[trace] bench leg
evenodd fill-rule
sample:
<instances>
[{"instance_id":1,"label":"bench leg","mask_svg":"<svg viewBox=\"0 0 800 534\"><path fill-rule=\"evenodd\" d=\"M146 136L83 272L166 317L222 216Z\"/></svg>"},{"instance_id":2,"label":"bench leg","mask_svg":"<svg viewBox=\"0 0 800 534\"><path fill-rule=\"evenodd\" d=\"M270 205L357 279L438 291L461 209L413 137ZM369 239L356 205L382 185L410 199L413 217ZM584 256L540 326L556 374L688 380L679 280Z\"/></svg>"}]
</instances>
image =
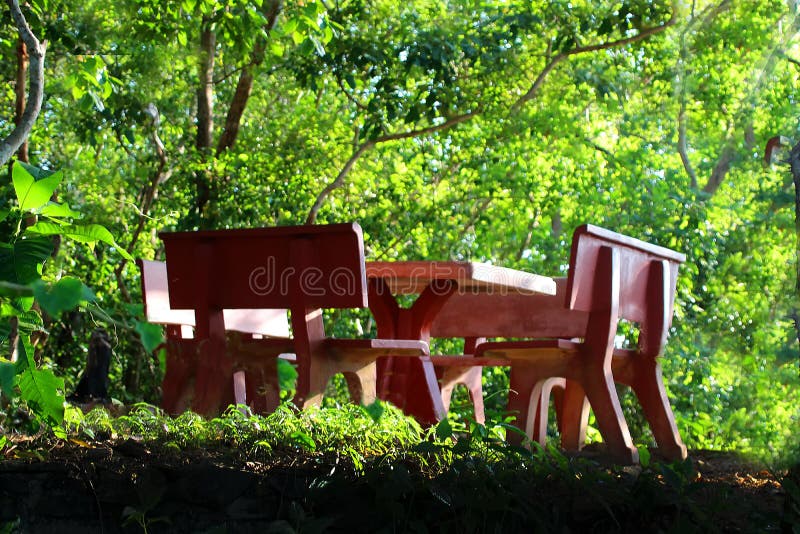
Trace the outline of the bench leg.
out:
<instances>
[{"instance_id":1,"label":"bench leg","mask_svg":"<svg viewBox=\"0 0 800 534\"><path fill-rule=\"evenodd\" d=\"M607 446L609 454L618 462L628 464L638 463L638 451L633 444L627 424L624 418L615 387L612 373L610 369L605 369L603 365L592 362L585 362L582 384L592 408L600 431Z\"/></svg>"},{"instance_id":2,"label":"bench leg","mask_svg":"<svg viewBox=\"0 0 800 534\"><path fill-rule=\"evenodd\" d=\"M342 371L347 384L352 402L367 405L374 403L377 398L376 390L377 374L377 369L375 360L373 360L359 365L345 366L351 369Z\"/></svg>"},{"instance_id":3,"label":"bench leg","mask_svg":"<svg viewBox=\"0 0 800 534\"><path fill-rule=\"evenodd\" d=\"M453 390L458 384L462 384L467 387L474 412L474 418L477 423L482 425L485 424L485 412L482 385L482 367L476 366L470 367L447 367L442 370L440 381L441 397L445 412L449 411Z\"/></svg>"},{"instance_id":4,"label":"bench leg","mask_svg":"<svg viewBox=\"0 0 800 534\"><path fill-rule=\"evenodd\" d=\"M193 391L193 371L197 360L196 347L192 340L168 339L166 347L166 366L165 375L162 382L162 396L161 407L166 413L174 415L181 413L189 408Z\"/></svg>"},{"instance_id":5,"label":"bench leg","mask_svg":"<svg viewBox=\"0 0 800 534\"><path fill-rule=\"evenodd\" d=\"M658 445L659 452L668 460L684 460L687 456L687 449L680 436L665 388L660 364L655 358L643 357L636 357L634 364L634 380L630 385L635 392Z\"/></svg>"},{"instance_id":6,"label":"bench leg","mask_svg":"<svg viewBox=\"0 0 800 534\"><path fill-rule=\"evenodd\" d=\"M280 394L277 375L277 362L275 358L267 357L257 365L249 363L245 369L245 384L247 404L255 414L268 414L274 412L280 402Z\"/></svg>"},{"instance_id":7,"label":"bench leg","mask_svg":"<svg viewBox=\"0 0 800 534\"><path fill-rule=\"evenodd\" d=\"M209 417L219 415L224 395L223 387L227 387L232 384L233 366L232 359L226 354L224 341L218 341L212 338L201 344L195 384L195 393L191 408L197 413Z\"/></svg>"},{"instance_id":8,"label":"bench leg","mask_svg":"<svg viewBox=\"0 0 800 534\"><path fill-rule=\"evenodd\" d=\"M519 363L512 366L510 374L510 386L507 409L512 415L516 415L516 426L530 439L544 445L546 438L547 417L537 417L540 407L548 400L542 398L544 381L535 367ZM509 434L506 440L517 445L522 442L522 436L515 434Z\"/></svg>"},{"instance_id":9,"label":"bench leg","mask_svg":"<svg viewBox=\"0 0 800 534\"><path fill-rule=\"evenodd\" d=\"M562 406L559 415L559 426L562 448L568 451L577 452L582 448L586 440L586 432L590 405L584 391L579 382L572 380L567 380L562 395Z\"/></svg>"},{"instance_id":10,"label":"bench leg","mask_svg":"<svg viewBox=\"0 0 800 534\"><path fill-rule=\"evenodd\" d=\"M312 355L307 378L302 381L298 375L298 389L296 395L296 402L304 409L309 406L321 404L324 391L330 379L338 373L342 373L347 383L352 402L368 405L374 403L377 397L376 392L377 373L375 357L341 356L334 354L323 354L321 355ZM302 365L297 372L303 372ZM300 384L308 384L304 387Z\"/></svg>"},{"instance_id":11,"label":"bench leg","mask_svg":"<svg viewBox=\"0 0 800 534\"><path fill-rule=\"evenodd\" d=\"M532 415L534 418L533 428L534 432L533 438L538 441L543 445L546 443L546 437L549 415L549 401L552 396L554 402L557 416L559 421L562 421L563 405L563 394L566 382L564 378L550 378L543 381L541 385L541 389L535 411Z\"/></svg>"}]
</instances>

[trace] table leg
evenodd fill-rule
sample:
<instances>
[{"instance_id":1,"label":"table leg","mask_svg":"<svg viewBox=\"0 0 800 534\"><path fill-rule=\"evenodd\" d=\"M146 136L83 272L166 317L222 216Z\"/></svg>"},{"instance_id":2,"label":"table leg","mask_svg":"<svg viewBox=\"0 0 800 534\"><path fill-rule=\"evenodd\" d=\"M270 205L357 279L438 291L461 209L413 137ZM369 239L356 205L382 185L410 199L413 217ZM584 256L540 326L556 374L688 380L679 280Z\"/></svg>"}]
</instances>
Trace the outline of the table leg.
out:
<instances>
[{"instance_id":1,"label":"table leg","mask_svg":"<svg viewBox=\"0 0 800 534\"><path fill-rule=\"evenodd\" d=\"M443 418L446 413L442 402L434 367L428 357L388 357L378 360L378 395L381 399L391 402L423 424L435 424ZM401 308L383 279L370 279L369 288L370 307L377 324L379 338L394 339L416 339L428 342L430 338L430 327L434 318L446 301L457 289L457 284L450 280L433 281L409 308Z\"/></svg>"}]
</instances>

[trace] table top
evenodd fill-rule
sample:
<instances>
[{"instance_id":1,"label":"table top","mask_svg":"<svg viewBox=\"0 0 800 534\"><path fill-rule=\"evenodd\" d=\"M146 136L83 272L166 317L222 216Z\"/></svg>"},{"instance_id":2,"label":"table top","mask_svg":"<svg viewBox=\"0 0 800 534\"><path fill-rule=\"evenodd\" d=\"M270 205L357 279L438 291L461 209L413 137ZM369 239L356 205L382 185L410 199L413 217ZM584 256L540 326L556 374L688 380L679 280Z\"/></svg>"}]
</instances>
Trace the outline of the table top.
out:
<instances>
[{"instance_id":1,"label":"table top","mask_svg":"<svg viewBox=\"0 0 800 534\"><path fill-rule=\"evenodd\" d=\"M455 261L406 261L384 262L366 262L366 278L380 278L385 280L393 294L420 294L432 281L443 280L451 280L458 283L459 291L476 292L507 292L556 295L556 283L552 278L522 271L482 263Z\"/></svg>"}]
</instances>

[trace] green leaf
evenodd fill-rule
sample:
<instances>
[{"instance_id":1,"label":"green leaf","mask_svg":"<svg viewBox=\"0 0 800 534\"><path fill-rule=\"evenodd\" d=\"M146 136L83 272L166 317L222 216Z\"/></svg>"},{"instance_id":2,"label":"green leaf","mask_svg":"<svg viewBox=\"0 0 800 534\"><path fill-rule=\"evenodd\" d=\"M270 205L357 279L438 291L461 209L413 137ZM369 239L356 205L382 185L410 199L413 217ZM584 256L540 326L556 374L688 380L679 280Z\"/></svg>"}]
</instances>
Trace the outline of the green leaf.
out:
<instances>
[{"instance_id":1,"label":"green leaf","mask_svg":"<svg viewBox=\"0 0 800 534\"><path fill-rule=\"evenodd\" d=\"M24 211L34 210L43 206L49 202L54 192L60 183L62 178L61 172L50 173L29 165L19 162L15 162L12 172L12 181L18 201L20 209Z\"/></svg>"},{"instance_id":2,"label":"green leaf","mask_svg":"<svg viewBox=\"0 0 800 534\"><path fill-rule=\"evenodd\" d=\"M639 460L642 467L646 468L649 466L650 462L651 455L648 448L643 445L637 447L639 456Z\"/></svg>"},{"instance_id":3,"label":"green leaf","mask_svg":"<svg viewBox=\"0 0 800 534\"><path fill-rule=\"evenodd\" d=\"M299 31L295 31L290 34L295 45L298 45L302 43L305 39L305 35Z\"/></svg>"},{"instance_id":4,"label":"green leaf","mask_svg":"<svg viewBox=\"0 0 800 534\"><path fill-rule=\"evenodd\" d=\"M162 326L142 321L135 321L135 330L138 334L146 351L149 353L153 352L156 348L164 342L164 334Z\"/></svg>"},{"instance_id":5,"label":"green leaf","mask_svg":"<svg viewBox=\"0 0 800 534\"><path fill-rule=\"evenodd\" d=\"M293 441L302 448L306 450L311 452L315 451L317 447L315 442L312 437L308 434L300 430L295 430L290 436Z\"/></svg>"},{"instance_id":6,"label":"green leaf","mask_svg":"<svg viewBox=\"0 0 800 534\"><path fill-rule=\"evenodd\" d=\"M17 240L13 245L0 246L0 281L25 285L41 278L42 265L50 256L53 245L51 239L47 237L36 237Z\"/></svg>"},{"instance_id":7,"label":"green leaf","mask_svg":"<svg viewBox=\"0 0 800 534\"><path fill-rule=\"evenodd\" d=\"M0 392L8 398L11 398L15 396L14 384L16 373L15 365L11 362L6 360L0 360Z\"/></svg>"},{"instance_id":8,"label":"green leaf","mask_svg":"<svg viewBox=\"0 0 800 534\"><path fill-rule=\"evenodd\" d=\"M73 210L66 204L59 204L54 202L50 202L39 210L40 215L50 217L58 217L81 218L82 214Z\"/></svg>"},{"instance_id":9,"label":"green leaf","mask_svg":"<svg viewBox=\"0 0 800 534\"><path fill-rule=\"evenodd\" d=\"M436 430L436 435L439 440L443 441L453 436L453 429L449 421L445 418L437 425Z\"/></svg>"},{"instance_id":10,"label":"green leaf","mask_svg":"<svg viewBox=\"0 0 800 534\"><path fill-rule=\"evenodd\" d=\"M63 312L73 309L83 302L95 301L95 297L91 290L78 279L70 277L65 277L49 288L42 281L34 286L34 295L36 299L47 313L54 317L58 317Z\"/></svg>"},{"instance_id":11,"label":"green leaf","mask_svg":"<svg viewBox=\"0 0 800 534\"><path fill-rule=\"evenodd\" d=\"M288 20L282 25L281 30L285 36L296 31L298 24L298 20L293 18Z\"/></svg>"},{"instance_id":12,"label":"green leaf","mask_svg":"<svg viewBox=\"0 0 800 534\"><path fill-rule=\"evenodd\" d=\"M374 422L378 422L385 411L384 405L381 401L377 400L369 405L364 406L365 411L370 417Z\"/></svg>"},{"instance_id":13,"label":"green leaf","mask_svg":"<svg viewBox=\"0 0 800 534\"><path fill-rule=\"evenodd\" d=\"M6 306L4 303L2 312L5 316L0 319L0 342L6 341L11 333L11 317L17 317L17 329L20 335L29 336L35 331L45 331L42 318L38 311L31 309L21 310L22 306L15 307L11 306Z\"/></svg>"},{"instance_id":14,"label":"green leaf","mask_svg":"<svg viewBox=\"0 0 800 534\"><path fill-rule=\"evenodd\" d=\"M289 391L295 389L298 375L297 371L293 365L289 361L279 358L277 361L277 365L278 381L280 390Z\"/></svg>"},{"instance_id":15,"label":"green leaf","mask_svg":"<svg viewBox=\"0 0 800 534\"><path fill-rule=\"evenodd\" d=\"M49 370L37 369L33 360L31 346L21 340L19 346L19 359L27 361L27 369L19 375L18 380L21 396L36 415L53 428L61 424L64 417L64 404L65 400L63 395L64 381L56 376Z\"/></svg>"},{"instance_id":16,"label":"green leaf","mask_svg":"<svg viewBox=\"0 0 800 534\"><path fill-rule=\"evenodd\" d=\"M64 226L48 221L40 221L28 228L27 232L43 235L61 235L70 239L88 244L92 246L98 242L103 242L114 247L120 255L127 259L132 261L133 257L126 251L122 247L117 244L112 235L104 226L97 224Z\"/></svg>"},{"instance_id":17,"label":"green leaf","mask_svg":"<svg viewBox=\"0 0 800 534\"><path fill-rule=\"evenodd\" d=\"M269 46L270 51L274 56L279 57L283 56L285 50L285 46L279 41L274 39L270 41Z\"/></svg>"},{"instance_id":18,"label":"green leaf","mask_svg":"<svg viewBox=\"0 0 800 534\"><path fill-rule=\"evenodd\" d=\"M4 221L8 216L10 212L10 210L6 209L0 209L0 222Z\"/></svg>"}]
</instances>

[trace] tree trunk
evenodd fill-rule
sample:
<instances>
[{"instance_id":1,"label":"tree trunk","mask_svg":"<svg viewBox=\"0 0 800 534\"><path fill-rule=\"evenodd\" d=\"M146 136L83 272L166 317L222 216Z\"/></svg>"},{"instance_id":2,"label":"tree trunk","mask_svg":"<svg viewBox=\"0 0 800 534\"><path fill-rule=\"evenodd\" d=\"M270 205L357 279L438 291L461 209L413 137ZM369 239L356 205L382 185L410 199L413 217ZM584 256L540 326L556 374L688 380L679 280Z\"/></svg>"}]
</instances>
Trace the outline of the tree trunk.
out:
<instances>
[{"instance_id":1,"label":"tree trunk","mask_svg":"<svg viewBox=\"0 0 800 534\"><path fill-rule=\"evenodd\" d=\"M796 271L794 301L792 307L792 317L794 322L799 348L800 346L800 141L792 147L789 160L794 184L795 200L795 232L796 230L795 243L796 248L795 255L795 265Z\"/></svg>"},{"instance_id":2,"label":"tree trunk","mask_svg":"<svg viewBox=\"0 0 800 534\"><path fill-rule=\"evenodd\" d=\"M19 6L18 0L7 0L9 7L20 36L26 47L30 62L29 79L29 95L18 123L7 138L0 142L0 167L8 162L12 157L26 141L40 112L43 98L45 46L40 42L32 32Z\"/></svg>"},{"instance_id":3,"label":"tree trunk","mask_svg":"<svg viewBox=\"0 0 800 534\"><path fill-rule=\"evenodd\" d=\"M242 69L234 95L229 106L224 128L217 145L216 154L219 155L234 145L238 135L242 117L247 105L252 89L254 81L254 71L264 62L267 43L267 37L262 36L257 39L250 57L250 62ZM273 0L269 5L265 15L267 22L265 29L267 33L271 32L283 7L283 2L279 0Z\"/></svg>"},{"instance_id":4,"label":"tree trunk","mask_svg":"<svg viewBox=\"0 0 800 534\"><path fill-rule=\"evenodd\" d=\"M197 112L197 133L195 145L203 161L208 157L208 153L213 141L213 78L215 58L216 37L209 20L204 19L200 39L201 48L198 67ZM196 202L197 213L202 226L206 209L211 197L211 174L207 168L196 171L195 178L197 195Z\"/></svg>"},{"instance_id":5,"label":"tree trunk","mask_svg":"<svg viewBox=\"0 0 800 534\"><path fill-rule=\"evenodd\" d=\"M17 62L16 85L15 89L16 97L16 104L15 125L20 125L25 108L26 102L26 81L28 69L29 57L25 43L20 37L17 47ZM28 141L26 137L17 153L18 161L29 162L28 145Z\"/></svg>"},{"instance_id":6,"label":"tree trunk","mask_svg":"<svg viewBox=\"0 0 800 534\"><path fill-rule=\"evenodd\" d=\"M20 37L17 47L17 68L15 94L16 98L15 126L19 126L21 124L26 102L26 80L28 68L28 57L27 48L24 41ZM16 362L18 358L19 328L19 322L18 317L12 316L9 321L10 330L9 335L9 345L11 349L9 358L11 362ZM27 137L20 146L17 155L18 161L29 162Z\"/></svg>"}]
</instances>

